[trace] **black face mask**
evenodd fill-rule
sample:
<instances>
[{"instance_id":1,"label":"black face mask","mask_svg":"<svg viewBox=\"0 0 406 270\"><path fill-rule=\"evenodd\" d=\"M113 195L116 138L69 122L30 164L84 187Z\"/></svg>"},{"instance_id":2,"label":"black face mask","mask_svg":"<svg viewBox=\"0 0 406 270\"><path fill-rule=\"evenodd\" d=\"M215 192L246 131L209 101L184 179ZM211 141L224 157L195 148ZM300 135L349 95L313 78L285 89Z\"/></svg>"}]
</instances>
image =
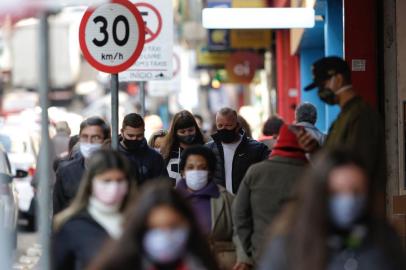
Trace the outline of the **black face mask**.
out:
<instances>
[{"instance_id":1,"label":"black face mask","mask_svg":"<svg viewBox=\"0 0 406 270\"><path fill-rule=\"evenodd\" d=\"M329 105L333 105L337 104L337 97L335 93L329 88L325 87L319 87L318 91L318 95L320 99L324 102Z\"/></svg>"},{"instance_id":2,"label":"black face mask","mask_svg":"<svg viewBox=\"0 0 406 270\"><path fill-rule=\"evenodd\" d=\"M180 142L181 142L188 145L192 145L195 141L196 135L177 135L178 138Z\"/></svg>"},{"instance_id":3,"label":"black face mask","mask_svg":"<svg viewBox=\"0 0 406 270\"><path fill-rule=\"evenodd\" d=\"M123 142L126 148L130 151L135 151L143 149L146 145L147 143L145 138L141 140L129 140L125 138L124 137Z\"/></svg>"},{"instance_id":4,"label":"black face mask","mask_svg":"<svg viewBox=\"0 0 406 270\"><path fill-rule=\"evenodd\" d=\"M225 143L231 143L235 141L237 137L236 129L229 130L227 129L221 129L216 131L221 141Z\"/></svg>"}]
</instances>

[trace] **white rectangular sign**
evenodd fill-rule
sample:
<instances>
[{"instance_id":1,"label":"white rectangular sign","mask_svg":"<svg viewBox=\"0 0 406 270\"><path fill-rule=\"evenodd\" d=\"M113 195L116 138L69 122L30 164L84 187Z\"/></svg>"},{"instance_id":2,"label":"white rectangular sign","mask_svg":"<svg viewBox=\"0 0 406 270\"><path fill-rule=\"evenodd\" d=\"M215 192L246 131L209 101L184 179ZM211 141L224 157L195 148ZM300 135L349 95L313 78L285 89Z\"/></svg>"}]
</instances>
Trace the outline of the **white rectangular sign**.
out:
<instances>
[{"instance_id":1,"label":"white rectangular sign","mask_svg":"<svg viewBox=\"0 0 406 270\"><path fill-rule=\"evenodd\" d=\"M163 80L171 79L173 75L173 69L172 65L173 59L173 13L172 0L131 0L136 6L140 12L144 20L146 28L145 45L141 55L134 65L127 70L119 74L119 81L140 81Z\"/></svg>"}]
</instances>

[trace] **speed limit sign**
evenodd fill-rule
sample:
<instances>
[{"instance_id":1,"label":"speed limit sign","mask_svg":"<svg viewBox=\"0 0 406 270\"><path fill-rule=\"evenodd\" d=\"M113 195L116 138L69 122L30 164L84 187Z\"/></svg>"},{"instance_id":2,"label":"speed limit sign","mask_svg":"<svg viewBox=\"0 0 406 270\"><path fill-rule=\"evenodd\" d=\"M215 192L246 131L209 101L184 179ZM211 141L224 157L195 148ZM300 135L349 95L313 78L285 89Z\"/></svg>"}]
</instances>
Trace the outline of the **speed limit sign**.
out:
<instances>
[{"instance_id":1,"label":"speed limit sign","mask_svg":"<svg viewBox=\"0 0 406 270\"><path fill-rule=\"evenodd\" d=\"M126 0L113 0L110 2L97 7L89 7L86 11L81 21L79 35L80 46L85 58L92 66L101 71L114 74L124 71L134 64L140 55L143 49L145 38L145 31L144 22L140 13L132 3Z\"/></svg>"}]
</instances>

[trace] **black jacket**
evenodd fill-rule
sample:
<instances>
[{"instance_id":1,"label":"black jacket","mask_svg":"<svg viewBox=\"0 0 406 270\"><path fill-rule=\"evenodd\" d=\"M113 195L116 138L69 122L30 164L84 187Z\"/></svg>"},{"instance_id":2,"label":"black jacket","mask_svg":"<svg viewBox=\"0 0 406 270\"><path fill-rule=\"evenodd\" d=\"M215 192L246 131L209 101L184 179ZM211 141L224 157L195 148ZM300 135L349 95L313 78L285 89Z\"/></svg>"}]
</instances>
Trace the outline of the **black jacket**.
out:
<instances>
[{"instance_id":1,"label":"black jacket","mask_svg":"<svg viewBox=\"0 0 406 270\"><path fill-rule=\"evenodd\" d=\"M138 152L134 152L128 151L120 142L118 150L122 154L127 158L131 165L136 176L137 181L138 185L141 185L150 179L156 178L160 176L166 175L164 163L162 156L157 152L151 148L147 145L142 149Z\"/></svg>"},{"instance_id":2,"label":"black jacket","mask_svg":"<svg viewBox=\"0 0 406 270\"><path fill-rule=\"evenodd\" d=\"M53 211L54 215L68 207L73 198L76 196L81 180L85 170L84 159L85 157L81 156L74 159L59 167L56 173L56 179L53 194Z\"/></svg>"},{"instance_id":3,"label":"black jacket","mask_svg":"<svg viewBox=\"0 0 406 270\"><path fill-rule=\"evenodd\" d=\"M79 270L86 269L86 267L98 254L106 240L110 239L108 234L103 227L94 220L86 210L84 210L69 220L57 231L52 235L52 269L59 270Z\"/></svg>"},{"instance_id":4,"label":"black jacket","mask_svg":"<svg viewBox=\"0 0 406 270\"><path fill-rule=\"evenodd\" d=\"M233 193L236 194L243 178L246 172L251 165L266 159L268 158L270 152L267 146L264 144L247 137L244 132L242 134L243 138L234 155L233 162L232 180L233 184ZM226 186L225 179L224 157L224 153L222 144L217 135L217 134L212 135L213 140L207 143L206 147L210 148L214 153L217 159L216 168L213 178L214 182L224 187Z\"/></svg>"},{"instance_id":5,"label":"black jacket","mask_svg":"<svg viewBox=\"0 0 406 270\"><path fill-rule=\"evenodd\" d=\"M174 185L181 179L180 168L180 159L183 149L179 147L174 150L171 151L169 157L166 159L164 161L166 169L166 174L170 180L171 180Z\"/></svg>"}]
</instances>

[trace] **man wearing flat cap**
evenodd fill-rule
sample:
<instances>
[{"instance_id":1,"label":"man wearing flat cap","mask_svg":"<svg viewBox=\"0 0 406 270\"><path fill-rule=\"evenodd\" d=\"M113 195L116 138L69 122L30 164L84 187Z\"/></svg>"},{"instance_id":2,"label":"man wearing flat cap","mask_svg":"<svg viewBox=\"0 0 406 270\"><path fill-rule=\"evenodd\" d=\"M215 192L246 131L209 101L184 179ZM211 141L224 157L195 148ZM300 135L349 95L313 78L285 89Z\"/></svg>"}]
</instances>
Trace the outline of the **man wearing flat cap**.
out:
<instances>
[{"instance_id":1,"label":"man wearing flat cap","mask_svg":"<svg viewBox=\"0 0 406 270\"><path fill-rule=\"evenodd\" d=\"M317 88L319 98L328 105L339 105L342 110L330 128L323 148L340 148L347 149L357 155L364 163L372 179L375 190L378 197L375 201L381 209L384 201L386 170L386 160L383 124L378 113L362 100L356 93L351 84L351 71L346 62L341 57L326 57L316 61L313 65L313 82L304 89L307 91ZM298 136L299 142L305 150L310 153L316 152L320 147L311 135L302 130ZM380 208L379 212L383 212Z\"/></svg>"}]
</instances>

